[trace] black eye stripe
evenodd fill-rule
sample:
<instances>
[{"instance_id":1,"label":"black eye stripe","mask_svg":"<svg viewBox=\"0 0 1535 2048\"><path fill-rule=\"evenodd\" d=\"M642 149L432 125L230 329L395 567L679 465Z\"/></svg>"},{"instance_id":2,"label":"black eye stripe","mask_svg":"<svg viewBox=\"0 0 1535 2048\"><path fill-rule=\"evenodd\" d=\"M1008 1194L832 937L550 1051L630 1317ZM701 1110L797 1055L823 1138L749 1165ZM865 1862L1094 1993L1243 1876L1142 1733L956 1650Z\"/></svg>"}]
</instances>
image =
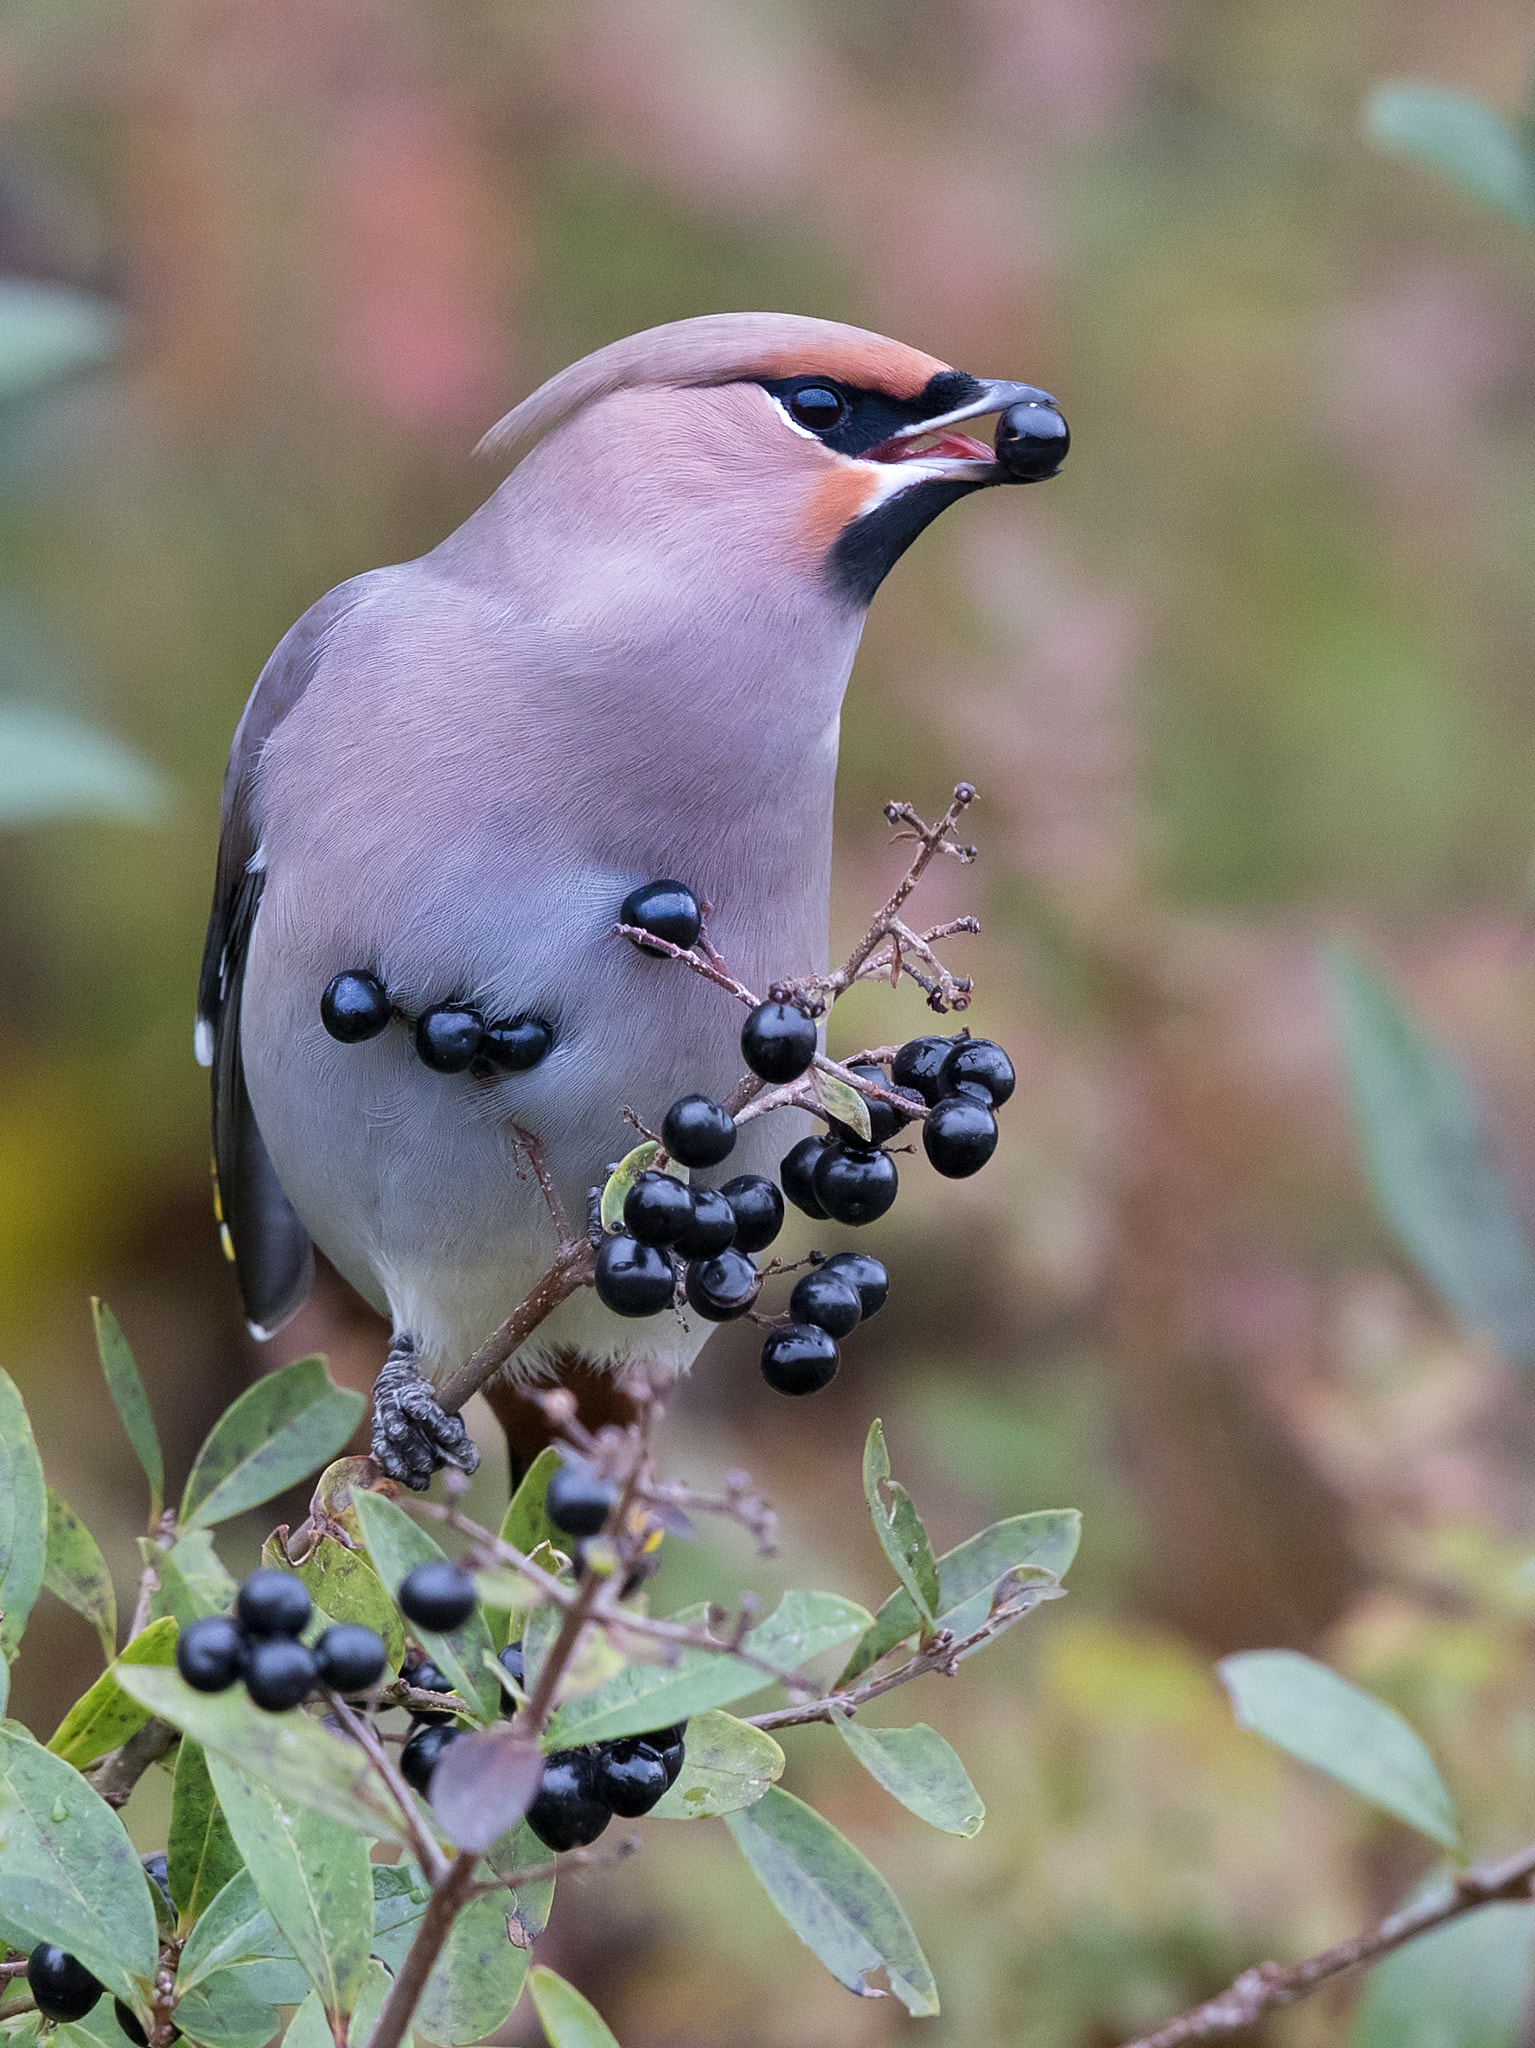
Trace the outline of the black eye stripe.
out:
<instances>
[{"instance_id":1,"label":"black eye stripe","mask_svg":"<svg viewBox=\"0 0 1535 2048\"><path fill-rule=\"evenodd\" d=\"M839 453L856 456L883 443L900 430L946 414L981 392L980 382L962 372L948 371L936 374L916 397L902 400L884 392L849 387L809 374L783 379L763 380L763 387L783 405L790 417ZM804 402L813 396L823 399L823 418L817 419ZM840 408L835 414L824 401L828 398Z\"/></svg>"}]
</instances>

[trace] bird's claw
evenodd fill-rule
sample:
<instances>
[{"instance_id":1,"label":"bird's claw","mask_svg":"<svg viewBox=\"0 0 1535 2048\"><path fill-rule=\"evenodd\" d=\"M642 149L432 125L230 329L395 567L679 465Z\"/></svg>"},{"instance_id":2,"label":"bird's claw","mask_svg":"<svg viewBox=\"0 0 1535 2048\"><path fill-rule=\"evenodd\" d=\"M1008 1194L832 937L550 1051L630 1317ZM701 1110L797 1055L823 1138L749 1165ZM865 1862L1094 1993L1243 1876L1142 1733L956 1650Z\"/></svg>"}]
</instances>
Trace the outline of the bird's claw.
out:
<instances>
[{"instance_id":1,"label":"bird's claw","mask_svg":"<svg viewBox=\"0 0 1535 2048\"><path fill-rule=\"evenodd\" d=\"M480 1458L460 1416L445 1411L416 1367L412 1353L396 1344L375 1382L371 1449L373 1458L389 1477L415 1491L425 1491L435 1470L449 1464L466 1473L475 1472Z\"/></svg>"}]
</instances>

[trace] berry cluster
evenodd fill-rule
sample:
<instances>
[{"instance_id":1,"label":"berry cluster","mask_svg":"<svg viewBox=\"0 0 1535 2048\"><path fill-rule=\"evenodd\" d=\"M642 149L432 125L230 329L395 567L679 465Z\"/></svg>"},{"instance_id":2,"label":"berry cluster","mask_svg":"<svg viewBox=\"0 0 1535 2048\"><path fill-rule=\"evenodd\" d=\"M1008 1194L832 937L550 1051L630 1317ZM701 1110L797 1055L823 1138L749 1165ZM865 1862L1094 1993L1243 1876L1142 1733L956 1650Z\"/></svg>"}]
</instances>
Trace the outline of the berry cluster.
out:
<instances>
[{"instance_id":1,"label":"berry cluster","mask_svg":"<svg viewBox=\"0 0 1535 2048\"><path fill-rule=\"evenodd\" d=\"M355 1624L331 1624L310 1648L299 1640L314 1614L309 1592L298 1578L274 1568L254 1572L239 1589L234 1615L207 1616L191 1623L178 1637L176 1663L185 1682L204 1693L222 1692L242 1679L254 1704L275 1713L299 1706L321 1686L344 1695L364 1693L382 1678L387 1664L384 1644L374 1630Z\"/></svg>"},{"instance_id":2,"label":"berry cluster","mask_svg":"<svg viewBox=\"0 0 1535 2048\"><path fill-rule=\"evenodd\" d=\"M454 1002L432 1006L419 1015L412 1026L413 1044L423 1064L442 1074L472 1071L476 1078L489 1079L502 1072L526 1071L540 1063L554 1043L554 1028L544 1019L524 1012L508 1020L488 1022L472 1005ZM336 975L327 986L319 1003L322 1022L329 1035L344 1044L364 1043L380 1035L399 1011L382 982L366 969L350 969Z\"/></svg>"}]
</instances>

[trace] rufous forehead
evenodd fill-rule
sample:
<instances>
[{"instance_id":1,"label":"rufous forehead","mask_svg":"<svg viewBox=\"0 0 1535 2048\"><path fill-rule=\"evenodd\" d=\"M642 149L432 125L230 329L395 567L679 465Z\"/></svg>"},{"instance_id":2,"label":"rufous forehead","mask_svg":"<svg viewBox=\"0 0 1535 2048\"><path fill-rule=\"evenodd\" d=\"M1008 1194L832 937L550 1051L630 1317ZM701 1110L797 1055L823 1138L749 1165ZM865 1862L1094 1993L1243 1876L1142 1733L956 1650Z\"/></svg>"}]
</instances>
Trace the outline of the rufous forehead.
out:
<instances>
[{"instance_id":1,"label":"rufous forehead","mask_svg":"<svg viewBox=\"0 0 1535 2048\"><path fill-rule=\"evenodd\" d=\"M934 375L950 372L952 366L904 344L875 337L868 342L822 343L799 348L785 347L762 356L758 375L777 378L801 375L823 375L856 389L881 391L899 399L917 398Z\"/></svg>"}]
</instances>

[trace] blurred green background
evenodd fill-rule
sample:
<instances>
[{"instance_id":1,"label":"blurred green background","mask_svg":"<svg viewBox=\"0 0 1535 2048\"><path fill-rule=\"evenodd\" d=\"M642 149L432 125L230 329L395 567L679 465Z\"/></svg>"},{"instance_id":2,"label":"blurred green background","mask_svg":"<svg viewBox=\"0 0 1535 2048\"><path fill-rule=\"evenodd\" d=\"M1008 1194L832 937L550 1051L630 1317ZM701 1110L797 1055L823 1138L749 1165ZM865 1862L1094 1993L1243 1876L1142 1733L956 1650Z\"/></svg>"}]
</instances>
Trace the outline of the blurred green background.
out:
<instances>
[{"instance_id":1,"label":"blurred green background","mask_svg":"<svg viewBox=\"0 0 1535 2048\"><path fill-rule=\"evenodd\" d=\"M983 864L934 878L931 917L980 911L985 931L951 953L981 988L970 1021L1010 1046L1022 1073L995 1168L961 1186L913 1170L900 1208L868 1238L894 1269L894 1298L814 1412L765 1392L745 1340L715 1339L669 1420L671 1465L701 1479L746 1464L781 1507L786 1541L767 1578L732 1538L668 1559L669 1593L815 1582L877 1600L887 1585L857 1487L862 1434L873 1413L940 1542L1025 1507L1080 1504L1088 1521L1071 1591L963 1673L897 1696L889 1720L930 1719L961 1748L990 1812L974 1843L927 1834L814 1729L791 1737L790 1776L862 1844L907 1900L946 2001L936 2023L847 1998L775 1918L720 1828L651 1828L637 1862L561 1888L549 1956L598 2002L626 2048L864 2048L923 2027L932 2048L1100 2048L1211 1992L1259 1955L1298 1955L1389 1909L1422 1869L1420 1844L1234 1729L1209 1665L1225 1649L1287 1643L1326 1657L1415 1716L1489 1853L1535 1830L1534 1596L1511 1577L1535 1537L1535 1412L1498 1358L1458 1337L1392 1254L1357 1173L1315 948L1340 933L1388 968L1481 1088L1507 1169L1535 1213L1535 1010L1526 881L1535 828L1535 263L1525 239L1359 139L1359 104L1379 77L1415 72L1517 105L1535 45L1526 7L1324 0L822 0L146 1L64 8L15 0L0 15L0 276L89 294L75 375L0 397L0 695L105 727L143 764L119 822L75 816L0 833L0 1356L24 1389L52 1478L103 1539L131 1609L138 1478L96 1375L86 1297L107 1296L139 1352L177 1479L208 1422L250 1376L315 1348L360 1386L382 1358L382 1328L335 1282L264 1352L245 1340L208 1208L206 1080L191 1062L191 1014L228 738L262 660L292 619L336 580L432 546L495 482L467 452L490 421L565 361L644 324L711 310L768 306L863 322L980 374L1035 380L1060 395L1076 445L1059 481L958 507L902 563L877 601L844 719L837 921L851 939L897 869L879 807L898 795L931 812L969 775ZM45 1734L97 1664L89 1627L48 1600L32 1625L14 1709ZM923 1028L920 1004L861 990L836 1028L841 1049ZM1299 2048L1343 2038L1349 1990L1274 2020L1265 2038ZM483 1414L486 1500L505 1476Z\"/></svg>"}]
</instances>

